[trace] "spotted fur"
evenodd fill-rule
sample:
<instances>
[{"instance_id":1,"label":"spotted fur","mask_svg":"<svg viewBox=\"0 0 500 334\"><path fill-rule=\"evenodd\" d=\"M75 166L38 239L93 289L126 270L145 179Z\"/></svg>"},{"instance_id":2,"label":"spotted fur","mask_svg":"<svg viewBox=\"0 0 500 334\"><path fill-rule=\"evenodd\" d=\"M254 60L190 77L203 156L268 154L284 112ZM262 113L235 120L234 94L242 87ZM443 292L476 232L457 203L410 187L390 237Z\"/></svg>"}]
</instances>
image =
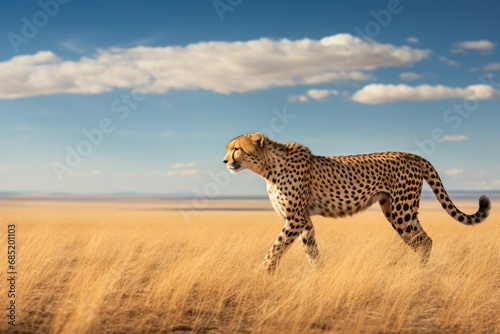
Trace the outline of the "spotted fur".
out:
<instances>
[{"instance_id":1,"label":"spotted fur","mask_svg":"<svg viewBox=\"0 0 500 334\"><path fill-rule=\"evenodd\" d=\"M274 209L285 221L284 227L267 254L264 262L269 271L274 271L280 259L295 239L299 238L312 264L316 263L319 253L315 238L315 232L310 216L317 215L335 218L353 215L378 202L387 220L407 244L422 254L422 262L427 263L432 247L432 240L424 231L418 220L418 212L424 178L428 183L436 197L448 214L460 223L467 225L475 225L484 221L488 216L491 206L490 200L484 195L479 198L479 210L474 214L468 215L458 210L447 194L435 169L426 159L413 154L397 152L388 152L347 156L314 156L307 147L297 143L280 143L270 139L259 133L242 135L228 142L224 162L232 172L249 169L265 178L269 197Z\"/></svg>"}]
</instances>

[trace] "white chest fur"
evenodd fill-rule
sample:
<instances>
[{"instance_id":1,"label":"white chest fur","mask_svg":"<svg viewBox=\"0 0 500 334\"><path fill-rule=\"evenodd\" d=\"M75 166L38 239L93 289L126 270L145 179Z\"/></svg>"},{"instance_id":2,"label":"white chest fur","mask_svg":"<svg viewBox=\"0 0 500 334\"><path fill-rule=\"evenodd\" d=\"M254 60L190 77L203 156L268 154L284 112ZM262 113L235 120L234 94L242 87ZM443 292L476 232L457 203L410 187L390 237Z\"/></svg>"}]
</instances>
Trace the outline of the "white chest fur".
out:
<instances>
[{"instance_id":1,"label":"white chest fur","mask_svg":"<svg viewBox=\"0 0 500 334\"><path fill-rule=\"evenodd\" d=\"M282 204L284 201L284 196L276 184L271 182L267 182L266 184L267 192L269 196L272 205L275 211L280 215L284 217L286 216L285 209Z\"/></svg>"},{"instance_id":2,"label":"white chest fur","mask_svg":"<svg viewBox=\"0 0 500 334\"><path fill-rule=\"evenodd\" d=\"M277 199L280 197L281 193L275 183L267 182L266 186L267 190L267 192L271 200L276 199Z\"/></svg>"}]
</instances>

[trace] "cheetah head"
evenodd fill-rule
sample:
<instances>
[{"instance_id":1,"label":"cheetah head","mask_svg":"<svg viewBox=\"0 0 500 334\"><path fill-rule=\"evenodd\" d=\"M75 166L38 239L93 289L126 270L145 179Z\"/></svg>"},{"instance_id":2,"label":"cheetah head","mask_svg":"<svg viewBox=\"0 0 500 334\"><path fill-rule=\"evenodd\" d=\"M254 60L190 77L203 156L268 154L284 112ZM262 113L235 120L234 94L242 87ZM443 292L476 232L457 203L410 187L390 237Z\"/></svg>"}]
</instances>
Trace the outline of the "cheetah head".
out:
<instances>
[{"instance_id":1,"label":"cheetah head","mask_svg":"<svg viewBox=\"0 0 500 334\"><path fill-rule=\"evenodd\" d=\"M259 169L261 160L262 152L266 142L266 138L262 133L258 132L256 133L251 133L242 135L235 138L228 142L226 146L227 151L223 161L233 174L245 169L249 169L256 172Z\"/></svg>"}]
</instances>

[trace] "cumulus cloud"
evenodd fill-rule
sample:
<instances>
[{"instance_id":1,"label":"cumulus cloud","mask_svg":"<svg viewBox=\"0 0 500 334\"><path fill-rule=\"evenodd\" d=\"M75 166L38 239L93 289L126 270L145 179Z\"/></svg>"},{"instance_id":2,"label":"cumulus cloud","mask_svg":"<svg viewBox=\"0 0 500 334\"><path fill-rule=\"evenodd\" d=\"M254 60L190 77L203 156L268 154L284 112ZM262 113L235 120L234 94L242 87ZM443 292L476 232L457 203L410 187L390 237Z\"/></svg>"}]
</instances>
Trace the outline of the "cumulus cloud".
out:
<instances>
[{"instance_id":1,"label":"cumulus cloud","mask_svg":"<svg viewBox=\"0 0 500 334\"><path fill-rule=\"evenodd\" d=\"M412 72L403 72L401 73L400 74L400 78L401 80L410 81L417 80L422 78L425 76L422 74L420 74Z\"/></svg>"},{"instance_id":2,"label":"cumulus cloud","mask_svg":"<svg viewBox=\"0 0 500 334\"><path fill-rule=\"evenodd\" d=\"M319 101L327 100L326 99L327 97L332 95L336 96L340 94L341 93L337 90L315 89L311 89L306 92L306 94L299 95L295 95L291 96L288 98L289 102L306 102L310 100L308 99L313 99Z\"/></svg>"},{"instance_id":3,"label":"cumulus cloud","mask_svg":"<svg viewBox=\"0 0 500 334\"><path fill-rule=\"evenodd\" d=\"M323 100L330 95L337 95L339 94L338 90L334 90L316 89L311 89L307 91L307 95L312 98L316 100Z\"/></svg>"},{"instance_id":4,"label":"cumulus cloud","mask_svg":"<svg viewBox=\"0 0 500 334\"><path fill-rule=\"evenodd\" d=\"M418 38L414 37L409 37L405 40L409 43L419 43L419 42Z\"/></svg>"},{"instance_id":5,"label":"cumulus cloud","mask_svg":"<svg viewBox=\"0 0 500 334\"><path fill-rule=\"evenodd\" d=\"M464 135L444 135L442 138L443 141L463 141L468 140L468 136Z\"/></svg>"},{"instance_id":6,"label":"cumulus cloud","mask_svg":"<svg viewBox=\"0 0 500 334\"><path fill-rule=\"evenodd\" d=\"M403 84L396 85L388 84L368 84L353 94L351 98L354 101L367 104L378 104L402 101L420 101L435 100L453 98L476 99L484 100L485 99L491 99L500 97L500 91L496 90L492 87L488 85L473 85L463 88L456 88L439 85L435 86L427 85L421 85L414 87Z\"/></svg>"},{"instance_id":7,"label":"cumulus cloud","mask_svg":"<svg viewBox=\"0 0 500 334\"><path fill-rule=\"evenodd\" d=\"M478 40L474 41L465 41L453 44L455 48L451 50L451 52L456 53L465 52L463 51L470 50L477 51L484 54L489 54L495 48L496 44L490 41L486 40Z\"/></svg>"},{"instance_id":8,"label":"cumulus cloud","mask_svg":"<svg viewBox=\"0 0 500 334\"><path fill-rule=\"evenodd\" d=\"M367 71L390 66L407 66L427 58L431 51L366 41L348 34L338 34L317 40L306 38L298 40L283 39L275 40L264 38L254 40L229 42L215 41L202 42L181 46L118 48L98 50L96 54L75 60L63 60L51 51L41 51L31 55L17 56L0 63L0 98L8 99L64 93L97 94L111 91L115 88L124 88L153 93L164 93L174 89L202 89L225 94L254 91L273 87L323 83L338 81L367 80L373 77Z\"/></svg>"}]
</instances>

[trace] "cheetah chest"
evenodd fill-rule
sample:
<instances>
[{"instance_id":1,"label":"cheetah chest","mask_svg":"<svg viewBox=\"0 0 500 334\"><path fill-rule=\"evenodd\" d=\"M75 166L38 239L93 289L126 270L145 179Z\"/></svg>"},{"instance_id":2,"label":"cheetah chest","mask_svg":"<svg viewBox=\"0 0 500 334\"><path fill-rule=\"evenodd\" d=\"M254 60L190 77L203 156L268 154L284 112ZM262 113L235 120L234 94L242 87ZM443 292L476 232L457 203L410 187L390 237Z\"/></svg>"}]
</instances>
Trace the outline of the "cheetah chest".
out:
<instances>
[{"instance_id":1,"label":"cheetah chest","mask_svg":"<svg viewBox=\"0 0 500 334\"><path fill-rule=\"evenodd\" d=\"M270 182L267 182L266 186L268 195L271 203L275 211L280 215L284 217L286 216L284 204L286 202L286 198L284 194L280 191L279 187L274 183Z\"/></svg>"}]
</instances>

